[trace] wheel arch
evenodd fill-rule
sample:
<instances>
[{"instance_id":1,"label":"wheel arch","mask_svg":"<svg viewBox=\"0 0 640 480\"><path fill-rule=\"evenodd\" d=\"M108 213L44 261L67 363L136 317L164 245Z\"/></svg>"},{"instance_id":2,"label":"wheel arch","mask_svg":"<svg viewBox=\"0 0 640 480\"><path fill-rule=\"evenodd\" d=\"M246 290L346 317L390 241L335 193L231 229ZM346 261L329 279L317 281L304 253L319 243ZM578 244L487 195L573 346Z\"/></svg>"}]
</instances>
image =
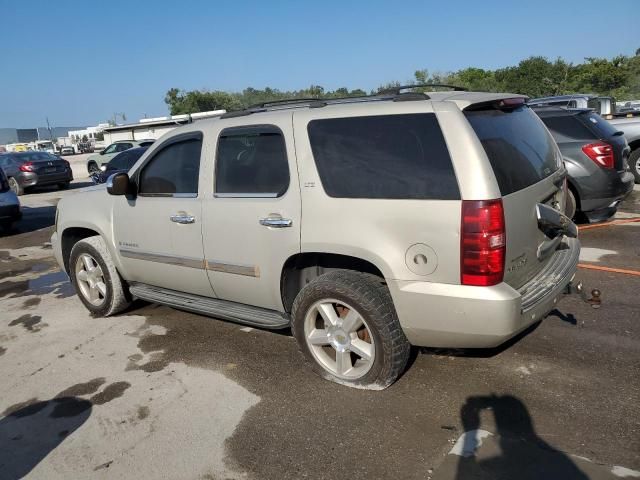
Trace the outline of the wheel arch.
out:
<instances>
[{"instance_id":1,"label":"wheel arch","mask_svg":"<svg viewBox=\"0 0 640 480\"><path fill-rule=\"evenodd\" d=\"M62 260L63 258L65 272L69 274L69 260L72 248L79 241L92 236L100 236L99 232L90 228L82 227L68 227L63 230L61 234L61 241Z\"/></svg>"},{"instance_id":2,"label":"wheel arch","mask_svg":"<svg viewBox=\"0 0 640 480\"><path fill-rule=\"evenodd\" d=\"M384 279L384 275L379 267L370 261L359 257L333 252L301 252L290 256L284 264L281 271L280 286L282 302L286 312L291 312L294 301L297 295L304 286L315 278L330 271L339 270L349 270L372 274Z\"/></svg>"}]
</instances>

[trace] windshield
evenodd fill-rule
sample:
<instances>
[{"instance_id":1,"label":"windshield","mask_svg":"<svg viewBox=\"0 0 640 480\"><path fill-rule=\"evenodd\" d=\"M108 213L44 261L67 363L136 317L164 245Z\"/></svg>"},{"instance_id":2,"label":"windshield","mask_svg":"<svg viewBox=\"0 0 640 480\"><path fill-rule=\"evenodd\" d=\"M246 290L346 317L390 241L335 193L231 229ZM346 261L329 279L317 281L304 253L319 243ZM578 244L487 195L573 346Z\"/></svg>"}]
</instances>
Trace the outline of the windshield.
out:
<instances>
[{"instance_id":1,"label":"windshield","mask_svg":"<svg viewBox=\"0 0 640 480\"><path fill-rule=\"evenodd\" d=\"M130 150L121 153L112 159L108 164L107 169L110 170L129 170L142 155L146 149L141 148L139 149Z\"/></svg>"},{"instance_id":2,"label":"windshield","mask_svg":"<svg viewBox=\"0 0 640 480\"><path fill-rule=\"evenodd\" d=\"M521 190L542 180L558 169L561 164L561 159L554 141L541 121L528 107L524 106L511 110L490 109L464 112L467 118L482 144L493 168L502 196Z\"/></svg>"}]
</instances>

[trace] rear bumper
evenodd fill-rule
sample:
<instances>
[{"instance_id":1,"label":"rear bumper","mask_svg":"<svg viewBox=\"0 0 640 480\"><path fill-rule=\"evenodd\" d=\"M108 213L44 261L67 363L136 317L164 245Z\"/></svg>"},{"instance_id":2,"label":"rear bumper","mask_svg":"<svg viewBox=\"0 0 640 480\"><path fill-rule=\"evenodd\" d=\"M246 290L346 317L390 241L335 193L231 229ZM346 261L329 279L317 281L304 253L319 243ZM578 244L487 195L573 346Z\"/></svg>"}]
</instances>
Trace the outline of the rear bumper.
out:
<instances>
[{"instance_id":1,"label":"rear bumper","mask_svg":"<svg viewBox=\"0 0 640 480\"><path fill-rule=\"evenodd\" d=\"M565 239L546 266L524 286L517 290L504 283L490 287L480 287L408 281L387 281L400 322L407 338L413 345L449 348L487 348L499 345L546 316L561 298L566 287L575 275L579 256L580 246L578 239Z\"/></svg>"},{"instance_id":2,"label":"rear bumper","mask_svg":"<svg viewBox=\"0 0 640 480\"><path fill-rule=\"evenodd\" d=\"M633 189L634 185L634 175L630 172L626 172L616 177L614 181L610 182L608 188L600 190L600 195L593 197L589 197L581 199L581 210L591 218L591 216L598 219L609 212L615 213L618 205Z\"/></svg>"},{"instance_id":3,"label":"rear bumper","mask_svg":"<svg viewBox=\"0 0 640 480\"><path fill-rule=\"evenodd\" d=\"M43 175L39 175L31 172L27 173L27 172L24 173L17 179L22 187L29 187L71 182L73 178L72 170L68 169L67 171Z\"/></svg>"}]
</instances>

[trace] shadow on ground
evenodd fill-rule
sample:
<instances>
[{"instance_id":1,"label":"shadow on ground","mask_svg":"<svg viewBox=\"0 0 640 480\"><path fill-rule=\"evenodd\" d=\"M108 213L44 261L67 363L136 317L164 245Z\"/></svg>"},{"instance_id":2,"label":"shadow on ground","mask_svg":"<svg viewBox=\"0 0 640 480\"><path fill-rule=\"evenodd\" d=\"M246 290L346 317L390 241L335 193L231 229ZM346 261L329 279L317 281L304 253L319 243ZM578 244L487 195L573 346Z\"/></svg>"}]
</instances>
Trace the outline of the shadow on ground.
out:
<instances>
[{"instance_id":1,"label":"shadow on ground","mask_svg":"<svg viewBox=\"0 0 640 480\"><path fill-rule=\"evenodd\" d=\"M5 417L0 419L0 476L6 480L12 480L24 477L88 419L92 410L92 402L75 397L63 397L45 401L32 400L16 406L5 413Z\"/></svg>"},{"instance_id":2,"label":"shadow on ground","mask_svg":"<svg viewBox=\"0 0 640 480\"><path fill-rule=\"evenodd\" d=\"M458 460L454 480L488 479L499 480L515 479L528 480L540 479L553 480L587 480L588 478L568 455L555 449L536 434L532 419L525 404L514 396L481 396L469 397L460 412L462 426L465 432L455 445L449 457L456 456ZM495 422L495 435L481 429L481 412L490 412ZM445 464L440 475L435 477L445 479L451 478Z\"/></svg>"}]
</instances>

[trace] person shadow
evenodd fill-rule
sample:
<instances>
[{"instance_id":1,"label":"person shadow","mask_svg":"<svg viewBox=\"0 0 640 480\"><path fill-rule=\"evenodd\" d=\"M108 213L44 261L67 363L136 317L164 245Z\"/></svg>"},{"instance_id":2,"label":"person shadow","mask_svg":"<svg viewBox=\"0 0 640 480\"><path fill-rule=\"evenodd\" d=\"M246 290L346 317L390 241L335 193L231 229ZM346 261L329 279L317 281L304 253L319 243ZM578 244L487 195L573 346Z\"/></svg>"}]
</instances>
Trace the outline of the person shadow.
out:
<instances>
[{"instance_id":1,"label":"person shadow","mask_svg":"<svg viewBox=\"0 0 640 480\"><path fill-rule=\"evenodd\" d=\"M90 401L70 396L16 406L0 420L0 477L4 480L13 480L22 478L26 475L86 421L91 414L92 406Z\"/></svg>"},{"instance_id":2,"label":"person shadow","mask_svg":"<svg viewBox=\"0 0 640 480\"><path fill-rule=\"evenodd\" d=\"M479 396L469 397L461 408L460 414L463 427L465 433L454 448L459 457L456 480L500 480L505 479L534 480L588 480L588 478L566 454L555 449L536 434L533 421L524 402L513 396ZM495 435L480 429L481 421L480 415L484 411L493 412L497 431Z\"/></svg>"}]
</instances>

